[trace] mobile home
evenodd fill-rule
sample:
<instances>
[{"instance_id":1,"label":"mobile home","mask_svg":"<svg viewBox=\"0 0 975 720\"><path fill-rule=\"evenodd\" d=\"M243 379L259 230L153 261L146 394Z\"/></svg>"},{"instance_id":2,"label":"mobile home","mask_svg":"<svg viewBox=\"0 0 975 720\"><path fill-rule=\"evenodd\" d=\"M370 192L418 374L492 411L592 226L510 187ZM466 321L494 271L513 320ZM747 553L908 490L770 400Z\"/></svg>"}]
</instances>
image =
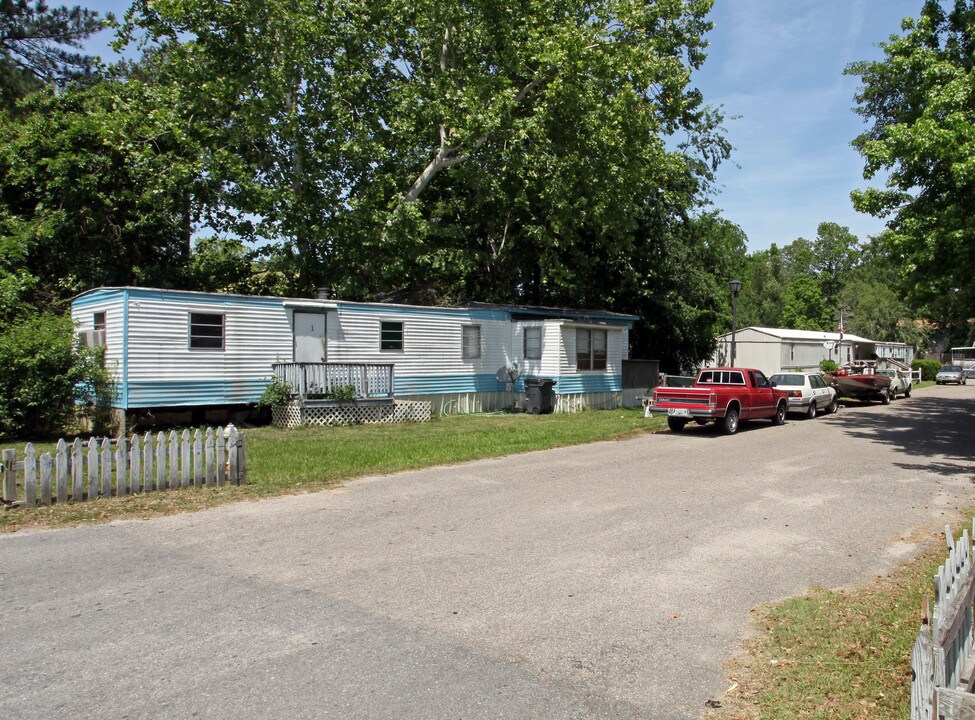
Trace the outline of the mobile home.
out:
<instances>
[{"instance_id":1,"label":"mobile home","mask_svg":"<svg viewBox=\"0 0 975 720\"><path fill-rule=\"evenodd\" d=\"M819 370L821 360L831 360L839 365L857 360L867 360L882 357L893 358L909 366L913 358L913 348L903 343L874 341L854 335L828 332L756 327L745 327L735 333L736 365L757 368L768 374L783 372L814 372ZM722 365L730 362L732 332L717 337L717 349L714 359L715 364Z\"/></svg>"},{"instance_id":2,"label":"mobile home","mask_svg":"<svg viewBox=\"0 0 975 720\"><path fill-rule=\"evenodd\" d=\"M127 413L174 411L242 411L256 403L272 377L274 364L317 366L361 364L392 367L390 395L398 399L429 400L435 413L495 411L518 403L526 378L552 378L557 412L592 407L615 407L621 403L622 363L627 357L628 335L637 317L612 312L475 303L456 307L431 307L336 300L235 295L130 287L108 287L87 291L72 300L72 316L79 334L91 345L102 345L118 384L117 407Z\"/></svg>"}]
</instances>

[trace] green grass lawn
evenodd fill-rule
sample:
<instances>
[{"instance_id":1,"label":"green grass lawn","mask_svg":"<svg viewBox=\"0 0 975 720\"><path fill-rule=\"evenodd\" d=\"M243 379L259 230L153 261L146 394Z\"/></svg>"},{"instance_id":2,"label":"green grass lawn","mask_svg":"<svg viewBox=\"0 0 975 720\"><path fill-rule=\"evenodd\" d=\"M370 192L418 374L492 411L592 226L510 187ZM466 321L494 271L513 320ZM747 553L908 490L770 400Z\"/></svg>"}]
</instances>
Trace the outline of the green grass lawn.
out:
<instances>
[{"instance_id":1,"label":"green grass lawn","mask_svg":"<svg viewBox=\"0 0 975 720\"><path fill-rule=\"evenodd\" d=\"M317 490L360 476L387 473L583 443L620 439L665 427L663 418L645 419L640 408L549 415L497 414L439 416L426 423L337 427L306 427L284 430L272 428L247 429L248 485L236 487L192 488L27 509L19 508L0 512L0 531L13 531L27 527L50 527L197 510L232 501ZM2 444L22 452L25 442ZM38 452L51 451L53 444L38 444Z\"/></svg>"}]
</instances>

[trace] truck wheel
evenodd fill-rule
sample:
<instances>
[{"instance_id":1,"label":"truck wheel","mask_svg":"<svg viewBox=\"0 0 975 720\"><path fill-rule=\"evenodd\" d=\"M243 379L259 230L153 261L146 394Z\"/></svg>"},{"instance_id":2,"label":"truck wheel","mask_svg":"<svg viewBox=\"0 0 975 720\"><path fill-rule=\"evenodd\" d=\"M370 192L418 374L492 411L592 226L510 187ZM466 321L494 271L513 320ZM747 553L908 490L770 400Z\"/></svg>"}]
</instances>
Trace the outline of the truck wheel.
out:
<instances>
[{"instance_id":1,"label":"truck wheel","mask_svg":"<svg viewBox=\"0 0 975 720\"><path fill-rule=\"evenodd\" d=\"M815 400L812 400L806 413L806 418L810 420L814 419L817 413L817 409Z\"/></svg>"},{"instance_id":2,"label":"truck wheel","mask_svg":"<svg viewBox=\"0 0 975 720\"><path fill-rule=\"evenodd\" d=\"M784 402L780 402L776 408L776 412L772 419L772 425L781 425L785 423L786 417L786 406Z\"/></svg>"},{"instance_id":3,"label":"truck wheel","mask_svg":"<svg viewBox=\"0 0 975 720\"><path fill-rule=\"evenodd\" d=\"M684 429L686 422L688 421L672 417L668 417L667 423L670 430L674 432L680 432Z\"/></svg>"},{"instance_id":4,"label":"truck wheel","mask_svg":"<svg viewBox=\"0 0 975 720\"><path fill-rule=\"evenodd\" d=\"M739 425L739 414L737 410L732 408L727 410L726 414L721 424L722 432L727 435L731 435L737 432Z\"/></svg>"},{"instance_id":5,"label":"truck wheel","mask_svg":"<svg viewBox=\"0 0 975 720\"><path fill-rule=\"evenodd\" d=\"M890 390L884 390L881 395L881 401L883 405L889 405L891 401Z\"/></svg>"}]
</instances>

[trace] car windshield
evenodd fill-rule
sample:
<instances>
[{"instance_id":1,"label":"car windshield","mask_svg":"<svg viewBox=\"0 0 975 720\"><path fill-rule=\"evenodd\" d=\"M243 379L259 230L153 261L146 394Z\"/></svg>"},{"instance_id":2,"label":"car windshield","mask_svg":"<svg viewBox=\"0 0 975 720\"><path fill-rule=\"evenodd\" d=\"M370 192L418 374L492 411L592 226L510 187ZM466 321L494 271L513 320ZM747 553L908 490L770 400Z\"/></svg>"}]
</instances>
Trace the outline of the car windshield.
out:
<instances>
[{"instance_id":1,"label":"car windshield","mask_svg":"<svg viewBox=\"0 0 975 720\"><path fill-rule=\"evenodd\" d=\"M776 385L795 386L803 386L805 383L805 376L801 374L773 374L770 379L772 383Z\"/></svg>"},{"instance_id":2,"label":"car windshield","mask_svg":"<svg viewBox=\"0 0 975 720\"><path fill-rule=\"evenodd\" d=\"M940 372L961 372L962 368L959 366L945 366L941 368Z\"/></svg>"}]
</instances>

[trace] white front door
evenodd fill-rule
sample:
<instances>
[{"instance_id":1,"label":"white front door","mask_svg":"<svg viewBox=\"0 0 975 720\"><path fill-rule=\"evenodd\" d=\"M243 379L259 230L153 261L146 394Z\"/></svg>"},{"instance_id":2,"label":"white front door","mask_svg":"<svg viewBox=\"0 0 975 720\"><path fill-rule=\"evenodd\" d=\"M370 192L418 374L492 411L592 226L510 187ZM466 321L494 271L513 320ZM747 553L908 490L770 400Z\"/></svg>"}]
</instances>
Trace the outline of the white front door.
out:
<instances>
[{"instance_id":1,"label":"white front door","mask_svg":"<svg viewBox=\"0 0 975 720\"><path fill-rule=\"evenodd\" d=\"M294 362L315 363L326 362L326 336L325 331L326 317L325 313L303 312L294 312Z\"/></svg>"}]
</instances>

